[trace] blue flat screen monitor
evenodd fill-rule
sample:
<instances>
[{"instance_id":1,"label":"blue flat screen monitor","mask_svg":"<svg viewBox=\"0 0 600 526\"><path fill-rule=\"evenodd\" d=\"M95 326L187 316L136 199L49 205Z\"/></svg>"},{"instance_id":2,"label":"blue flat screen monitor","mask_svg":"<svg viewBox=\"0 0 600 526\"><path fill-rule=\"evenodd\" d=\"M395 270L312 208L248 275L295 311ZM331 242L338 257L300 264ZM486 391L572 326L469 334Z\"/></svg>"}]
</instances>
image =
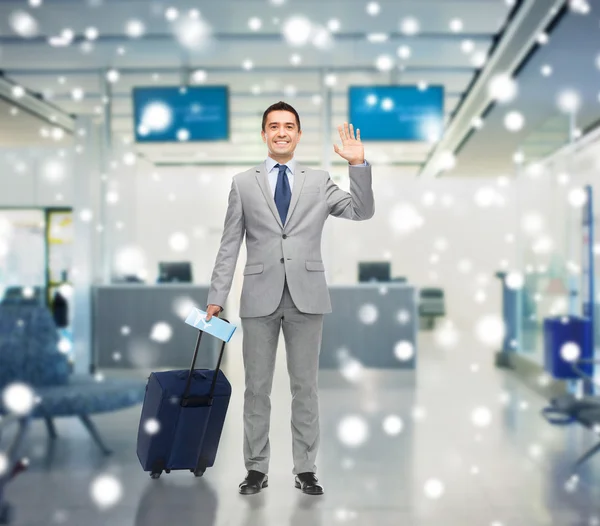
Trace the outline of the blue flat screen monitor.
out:
<instances>
[{"instance_id":1,"label":"blue flat screen monitor","mask_svg":"<svg viewBox=\"0 0 600 526\"><path fill-rule=\"evenodd\" d=\"M372 281L381 282L389 282L391 275L391 262L359 262L358 267L358 282L368 282Z\"/></svg>"},{"instance_id":2,"label":"blue flat screen monitor","mask_svg":"<svg viewBox=\"0 0 600 526\"><path fill-rule=\"evenodd\" d=\"M136 142L179 142L229 140L229 98L227 86L189 86L185 87L135 87L132 94L133 98Z\"/></svg>"},{"instance_id":3,"label":"blue flat screen monitor","mask_svg":"<svg viewBox=\"0 0 600 526\"><path fill-rule=\"evenodd\" d=\"M192 283L192 270L190 262L159 262L159 271L158 282L161 283L177 282L188 283Z\"/></svg>"},{"instance_id":4,"label":"blue flat screen monitor","mask_svg":"<svg viewBox=\"0 0 600 526\"><path fill-rule=\"evenodd\" d=\"M429 86L423 90L416 86L350 86L348 94L349 108L349 122L353 124L354 129L360 128L361 140L370 141L421 141L434 142L440 139L443 129L444 107L444 90L442 86Z\"/></svg>"}]
</instances>

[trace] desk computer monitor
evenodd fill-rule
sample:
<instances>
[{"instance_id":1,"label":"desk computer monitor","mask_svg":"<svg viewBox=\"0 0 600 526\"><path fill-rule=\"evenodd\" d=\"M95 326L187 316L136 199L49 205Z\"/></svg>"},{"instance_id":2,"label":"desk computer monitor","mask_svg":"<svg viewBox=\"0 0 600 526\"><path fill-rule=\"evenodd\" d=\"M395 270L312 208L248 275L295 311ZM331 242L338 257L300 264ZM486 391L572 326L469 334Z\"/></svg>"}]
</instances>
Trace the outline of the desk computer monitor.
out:
<instances>
[{"instance_id":1,"label":"desk computer monitor","mask_svg":"<svg viewBox=\"0 0 600 526\"><path fill-rule=\"evenodd\" d=\"M390 262L359 262L359 282L379 281L384 282L389 282L391 274L391 266Z\"/></svg>"},{"instance_id":2,"label":"desk computer monitor","mask_svg":"<svg viewBox=\"0 0 600 526\"><path fill-rule=\"evenodd\" d=\"M159 274L158 281L159 283L172 282L181 282L190 283L192 280L192 271L190 262L159 262Z\"/></svg>"}]
</instances>

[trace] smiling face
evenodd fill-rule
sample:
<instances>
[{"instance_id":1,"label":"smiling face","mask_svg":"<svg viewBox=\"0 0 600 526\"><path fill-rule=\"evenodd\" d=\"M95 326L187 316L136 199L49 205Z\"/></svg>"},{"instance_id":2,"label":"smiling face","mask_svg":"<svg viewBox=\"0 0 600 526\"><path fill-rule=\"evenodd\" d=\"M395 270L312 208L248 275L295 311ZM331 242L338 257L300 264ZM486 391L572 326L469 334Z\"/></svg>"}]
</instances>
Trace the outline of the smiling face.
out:
<instances>
[{"instance_id":1,"label":"smiling face","mask_svg":"<svg viewBox=\"0 0 600 526\"><path fill-rule=\"evenodd\" d=\"M270 112L267 116L265 128L261 133L263 140L267 145L270 157L282 164L290 160L293 156L296 147L300 139L302 132L299 130L295 115L291 112L283 110L276 110Z\"/></svg>"}]
</instances>

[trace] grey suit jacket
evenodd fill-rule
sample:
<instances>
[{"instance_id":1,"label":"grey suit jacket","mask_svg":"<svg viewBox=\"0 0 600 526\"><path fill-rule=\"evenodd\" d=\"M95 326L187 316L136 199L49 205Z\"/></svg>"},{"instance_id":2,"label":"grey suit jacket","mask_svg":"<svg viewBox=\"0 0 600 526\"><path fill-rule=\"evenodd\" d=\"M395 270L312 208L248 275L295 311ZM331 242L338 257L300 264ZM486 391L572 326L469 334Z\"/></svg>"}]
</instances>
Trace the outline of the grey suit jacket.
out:
<instances>
[{"instance_id":1,"label":"grey suit jacket","mask_svg":"<svg viewBox=\"0 0 600 526\"><path fill-rule=\"evenodd\" d=\"M296 306L302 313L323 314L332 312L321 252L321 238L324 224L329 215L359 221L370 219L375 213L371 166L349 166L350 193L340 189L331 179L327 171L313 169L297 164L289 209L284 226L277 210L264 163L233 177L221 241L212 275L207 304L224 306L230 290L242 240L246 235L247 263L245 267L239 317L260 317L273 313L281 301L286 275L290 293Z\"/></svg>"}]
</instances>

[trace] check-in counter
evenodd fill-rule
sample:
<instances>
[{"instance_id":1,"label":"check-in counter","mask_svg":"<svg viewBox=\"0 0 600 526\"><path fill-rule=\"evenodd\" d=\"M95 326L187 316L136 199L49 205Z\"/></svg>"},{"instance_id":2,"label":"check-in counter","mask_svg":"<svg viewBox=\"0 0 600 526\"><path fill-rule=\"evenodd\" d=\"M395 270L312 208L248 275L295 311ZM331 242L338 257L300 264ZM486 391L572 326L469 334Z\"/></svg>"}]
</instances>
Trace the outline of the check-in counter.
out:
<instances>
[{"instance_id":1,"label":"check-in counter","mask_svg":"<svg viewBox=\"0 0 600 526\"><path fill-rule=\"evenodd\" d=\"M412 369L416 368L418 324L418 308L417 289L409 284L392 282L388 283L366 282L349 285L329 285L333 312L324 316L323 335L319 364L322 369L339 368L343 365L346 358L354 358L367 368L404 369Z\"/></svg>"},{"instance_id":2,"label":"check-in counter","mask_svg":"<svg viewBox=\"0 0 600 526\"><path fill-rule=\"evenodd\" d=\"M137 368L155 370L167 368L189 368L197 336L197 330L183 322L193 303L205 310L209 289L208 285L176 284L145 285L141 284L120 284L94 287L94 327L93 331L94 363L99 368ZM324 315L323 334L320 358L320 369L338 369L344 362L343 357L358 359L365 368L414 369L416 364L418 323L416 288L406 283L360 283L349 285L329 285L333 313ZM196 368L215 368L221 341L208 335L202 338ZM413 355L406 359L399 359L396 353L401 342L401 354L413 349ZM220 317L228 318L226 306ZM241 324L237 323L239 332L243 334ZM226 351L222 363L227 363Z\"/></svg>"},{"instance_id":3,"label":"check-in counter","mask_svg":"<svg viewBox=\"0 0 600 526\"><path fill-rule=\"evenodd\" d=\"M193 306L206 310L209 286L184 283L165 283L156 285L136 284L117 284L94 287L93 312L93 363L99 368L138 368L151 370L189 368L197 338L198 331L184 322L185 318ZM215 368L221 341L206 334L202 339L196 364L196 368ZM225 309L219 316L227 318L227 313ZM224 353L223 364L228 359Z\"/></svg>"}]
</instances>

